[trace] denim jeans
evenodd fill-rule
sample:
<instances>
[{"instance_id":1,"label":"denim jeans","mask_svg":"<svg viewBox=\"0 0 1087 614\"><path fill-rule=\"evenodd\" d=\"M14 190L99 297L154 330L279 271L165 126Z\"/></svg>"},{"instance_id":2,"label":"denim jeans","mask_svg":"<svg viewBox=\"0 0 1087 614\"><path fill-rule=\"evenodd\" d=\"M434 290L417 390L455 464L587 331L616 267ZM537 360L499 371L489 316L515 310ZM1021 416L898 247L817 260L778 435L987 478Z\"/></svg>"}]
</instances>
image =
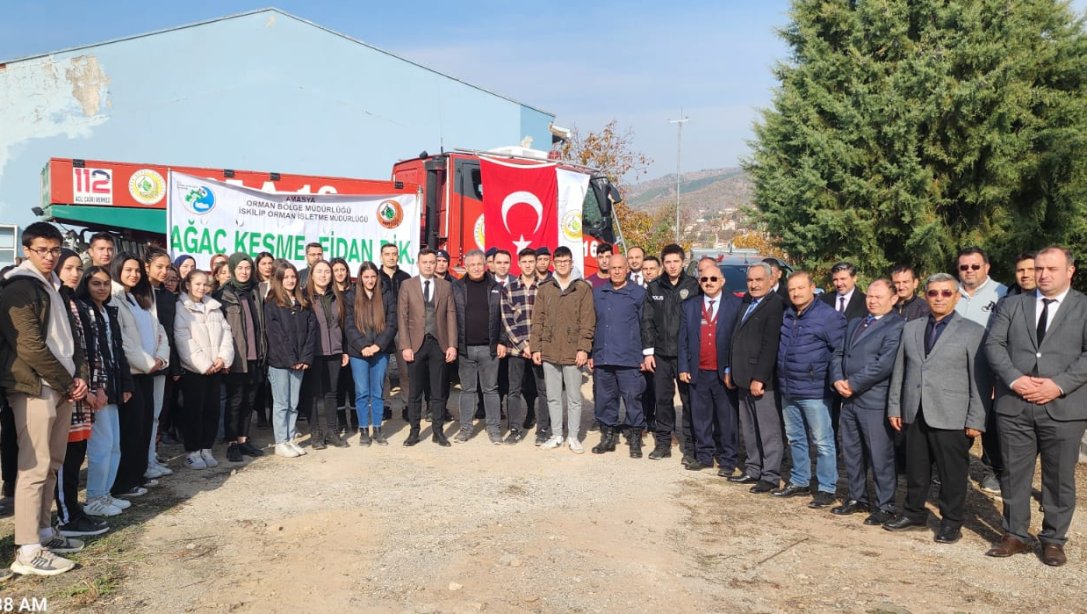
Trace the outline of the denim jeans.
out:
<instances>
[{"instance_id":1,"label":"denim jeans","mask_svg":"<svg viewBox=\"0 0 1087 614\"><path fill-rule=\"evenodd\" d=\"M816 453L816 477L818 491L835 493L838 479L834 435L831 419L829 399L798 399L783 397L783 413L785 430L789 445L792 462L790 484L798 486L811 486L811 465L809 449L809 438Z\"/></svg>"},{"instance_id":2,"label":"denim jeans","mask_svg":"<svg viewBox=\"0 0 1087 614\"><path fill-rule=\"evenodd\" d=\"M383 353L379 353L367 358L351 356L350 362L355 392L355 406L357 414L359 428L380 427L382 423L384 407L383 387L389 356Z\"/></svg>"},{"instance_id":3,"label":"denim jeans","mask_svg":"<svg viewBox=\"0 0 1087 614\"><path fill-rule=\"evenodd\" d=\"M543 368L548 407L553 435L561 437L563 430L563 388L565 384L568 418L568 438L578 439L580 430L582 397L581 390L582 379L580 369L574 365L565 365L543 362Z\"/></svg>"},{"instance_id":4,"label":"denim jeans","mask_svg":"<svg viewBox=\"0 0 1087 614\"><path fill-rule=\"evenodd\" d=\"M99 409L95 414L95 420L87 446L87 498L90 499L109 494L116 477L121 455L118 407L115 403Z\"/></svg>"},{"instance_id":5,"label":"denim jeans","mask_svg":"<svg viewBox=\"0 0 1087 614\"><path fill-rule=\"evenodd\" d=\"M166 375L158 375L153 378L153 408L151 434L151 438L148 453L148 459L149 467L157 463L156 457L159 422L160 415L164 405L165 397Z\"/></svg>"},{"instance_id":6,"label":"denim jeans","mask_svg":"<svg viewBox=\"0 0 1087 614\"><path fill-rule=\"evenodd\" d=\"M304 373L302 370L284 369L269 367L268 372L268 377L273 397L273 412L272 419L276 445L292 441L296 435L295 424L296 426L298 401Z\"/></svg>"},{"instance_id":7,"label":"denim jeans","mask_svg":"<svg viewBox=\"0 0 1087 614\"><path fill-rule=\"evenodd\" d=\"M498 434L501 430L500 403L497 385L498 381L499 359L491 355L489 346L479 345L467 346L465 353L459 355L459 374L462 388L459 400L459 422L461 431L471 431L478 400L477 391L481 389L484 401L486 430L490 434Z\"/></svg>"}]
</instances>

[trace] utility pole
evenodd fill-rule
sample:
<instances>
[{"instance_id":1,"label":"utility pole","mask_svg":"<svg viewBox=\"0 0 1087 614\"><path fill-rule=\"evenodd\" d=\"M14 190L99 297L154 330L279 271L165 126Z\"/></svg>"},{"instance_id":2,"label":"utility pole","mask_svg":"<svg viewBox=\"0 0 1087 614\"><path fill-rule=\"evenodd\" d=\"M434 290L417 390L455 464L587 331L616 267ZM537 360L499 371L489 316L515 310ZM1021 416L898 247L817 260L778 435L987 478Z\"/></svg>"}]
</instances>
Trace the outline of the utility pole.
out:
<instances>
[{"instance_id":1,"label":"utility pole","mask_svg":"<svg viewBox=\"0 0 1087 614\"><path fill-rule=\"evenodd\" d=\"M681 232L680 225L680 189L681 177L680 173L681 167L682 137L682 132L683 124L690 120L684 114L681 107L680 119L672 120L668 120L668 122L677 125L677 148L676 171L676 195L675 214L676 218L675 225L675 242L679 245Z\"/></svg>"}]
</instances>

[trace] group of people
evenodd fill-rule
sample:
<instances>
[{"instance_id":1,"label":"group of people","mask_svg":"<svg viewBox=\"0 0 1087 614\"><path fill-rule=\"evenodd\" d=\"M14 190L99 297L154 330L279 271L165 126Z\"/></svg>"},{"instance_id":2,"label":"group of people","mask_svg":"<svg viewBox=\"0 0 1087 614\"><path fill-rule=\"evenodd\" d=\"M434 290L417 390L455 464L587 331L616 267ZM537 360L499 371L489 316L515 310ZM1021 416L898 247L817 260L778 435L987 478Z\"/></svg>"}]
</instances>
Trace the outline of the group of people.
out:
<instances>
[{"instance_id":1,"label":"group of people","mask_svg":"<svg viewBox=\"0 0 1087 614\"><path fill-rule=\"evenodd\" d=\"M305 270L269 254L215 256L208 271L197 268L195 259L152 248L140 256L120 253L108 233L92 236L85 263L50 224L34 223L22 235L25 260L0 280L0 384L6 392L0 443L5 489L13 488L17 550L12 572L52 576L73 567L62 555L84 547L77 537L108 531L105 521L173 472L156 453L160 434L179 430L190 471L216 467L215 442L222 439L230 463L265 453L249 439L253 415L274 429L274 454L290 459L305 455L297 428L299 412L309 417L309 449L347 446L347 426L356 423L359 447L389 444L382 423L391 416L385 398L399 389L408 430L403 446L421 443L424 402L432 425L431 441L445 447L450 389L460 387L455 443L473 439L478 419L492 444L517 445L535 428L536 446L582 453L582 383L591 373L598 454L613 452L625 436L631 458L642 458L643 434L653 436L652 461L669 458L676 438L687 470L717 469L721 478L779 498L810 495L813 509L835 506L839 460L848 474L848 495L832 514L868 513L864 523L898 531L926 526L925 504L934 465L940 482L941 544L960 539L972 439L986 432L985 459L1005 500L1005 537L988 552L994 557L1029 551L1029 496L1036 451L1042 456L1045 520L1040 538L1046 564L1064 564L1063 546L1074 505L1074 456L1087 419L1078 391L1086 378L1077 345L1087 326L1087 299L1070 288L1072 257L1059 247L1024 256L1032 268L1017 277L1016 298L989 277L987 257L976 247L959 255L960 279L941 273L928 278L920 298L915 271L903 266L860 291L852 264L832 268L833 291L819 297L812 275L797 271L785 278L774 259L748 266L745 288L729 288L715 259L699 260L695 277L684 272L685 250L670 244L656 257L635 246L618 255L609 244L596 248L597 274L582 276L568 247L525 249L515 255L500 249L467 251L463 276L454 275L447 252L425 248L416 255L416 277L399 268L400 248L383 244L379 264L364 262L353 275L342 259L325 260L320 243L307 244ZM906 475L907 496L900 510L894 500L897 474ZM87 461L86 504L78 504L79 471ZM786 449L793 461L787 480L781 478ZM392 360L400 385L386 378ZM56 527L50 518L54 498L59 512ZM875 485L874 498L866 490L869 472Z\"/></svg>"}]
</instances>

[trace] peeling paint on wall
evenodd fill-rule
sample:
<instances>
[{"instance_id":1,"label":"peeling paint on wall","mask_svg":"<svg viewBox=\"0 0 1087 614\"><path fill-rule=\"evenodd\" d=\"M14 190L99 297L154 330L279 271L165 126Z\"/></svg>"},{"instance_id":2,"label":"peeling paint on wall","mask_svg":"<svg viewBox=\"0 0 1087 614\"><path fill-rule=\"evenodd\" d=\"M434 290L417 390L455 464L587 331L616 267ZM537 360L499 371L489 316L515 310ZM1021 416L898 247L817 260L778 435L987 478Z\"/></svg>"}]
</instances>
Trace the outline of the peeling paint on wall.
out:
<instances>
[{"instance_id":1,"label":"peeling paint on wall","mask_svg":"<svg viewBox=\"0 0 1087 614\"><path fill-rule=\"evenodd\" d=\"M108 121L109 117L101 112L109 106L109 76L94 55L83 55L59 59L51 55L8 64L0 74L0 109L4 110L4 121L0 123L0 181L2 181L4 170L16 147L31 139L64 136L72 139L91 137L92 128Z\"/></svg>"}]
</instances>

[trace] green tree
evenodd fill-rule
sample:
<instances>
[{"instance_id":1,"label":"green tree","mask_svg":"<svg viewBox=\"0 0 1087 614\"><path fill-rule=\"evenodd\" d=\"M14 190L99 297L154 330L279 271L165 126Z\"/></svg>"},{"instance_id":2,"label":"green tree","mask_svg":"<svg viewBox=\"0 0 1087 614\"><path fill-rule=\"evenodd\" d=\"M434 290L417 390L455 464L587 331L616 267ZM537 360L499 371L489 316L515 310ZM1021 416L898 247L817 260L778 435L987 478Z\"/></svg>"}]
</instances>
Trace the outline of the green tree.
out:
<instances>
[{"instance_id":1,"label":"green tree","mask_svg":"<svg viewBox=\"0 0 1087 614\"><path fill-rule=\"evenodd\" d=\"M743 164L754 180L757 218L801 266L823 274L836 259L853 259L866 277L883 274L895 263L912 263L922 272L949 270L955 253L962 245L981 245L993 254L994 275L1008 280L1015 252L1057 242L1080 250L1087 238L1087 181L1083 152L1087 133L1087 35L1066 1L1040 0L794 0L790 23L781 33L791 49L791 57L774 69L780 85L756 129L752 156Z\"/></svg>"}]
</instances>

